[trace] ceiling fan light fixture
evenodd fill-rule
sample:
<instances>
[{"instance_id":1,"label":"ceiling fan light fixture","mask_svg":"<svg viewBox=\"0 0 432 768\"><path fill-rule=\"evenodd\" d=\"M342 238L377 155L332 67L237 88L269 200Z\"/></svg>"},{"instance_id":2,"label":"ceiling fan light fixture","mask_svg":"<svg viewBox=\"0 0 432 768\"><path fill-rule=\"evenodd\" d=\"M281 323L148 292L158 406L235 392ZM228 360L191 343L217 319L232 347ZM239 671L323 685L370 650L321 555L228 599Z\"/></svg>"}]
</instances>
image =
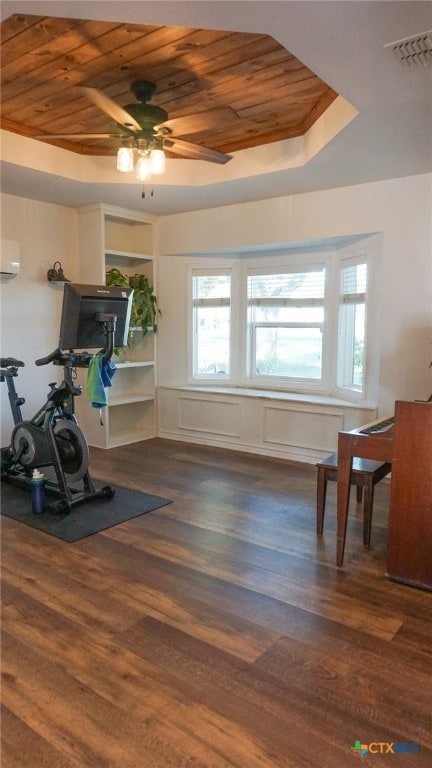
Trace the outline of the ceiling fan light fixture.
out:
<instances>
[{"instance_id":1,"label":"ceiling fan light fixture","mask_svg":"<svg viewBox=\"0 0 432 768\"><path fill-rule=\"evenodd\" d=\"M153 142L142 139L137 139L137 159L135 165L135 175L138 181L148 181L154 175L160 175L164 173L166 169L165 164L165 155L162 148L159 143L155 145Z\"/></svg>"},{"instance_id":2,"label":"ceiling fan light fixture","mask_svg":"<svg viewBox=\"0 0 432 768\"><path fill-rule=\"evenodd\" d=\"M118 139L120 144L117 149L116 166L120 173L130 173L135 171L137 180L147 182L151 177L164 174L166 170L165 148L171 153L190 159L197 159L222 164L232 160L231 156L176 137L184 134L195 133L213 128L217 129L226 121L238 120L238 115L229 107L212 108L206 111L171 119L163 108L148 103L156 91L156 85L148 81L140 81L132 82L131 89L138 103L128 105L124 108L110 98L102 91L94 87L79 86L79 90L99 109L117 123L121 133L41 134L33 137L41 140L62 139Z\"/></svg>"},{"instance_id":3,"label":"ceiling fan light fixture","mask_svg":"<svg viewBox=\"0 0 432 768\"><path fill-rule=\"evenodd\" d=\"M117 155L117 170L121 172L129 172L133 171L134 165L134 155L133 148L129 146L122 145L118 150Z\"/></svg>"},{"instance_id":4,"label":"ceiling fan light fixture","mask_svg":"<svg viewBox=\"0 0 432 768\"><path fill-rule=\"evenodd\" d=\"M151 170L150 156L147 150L143 151L139 150L138 153L138 158L135 167L135 173L137 180L142 181L146 181L150 179L152 171Z\"/></svg>"},{"instance_id":5,"label":"ceiling fan light fixture","mask_svg":"<svg viewBox=\"0 0 432 768\"><path fill-rule=\"evenodd\" d=\"M165 173L166 167L166 160L165 155L163 149L156 148L151 150L150 155L150 162L151 170L152 174L157 175L161 175Z\"/></svg>"}]
</instances>

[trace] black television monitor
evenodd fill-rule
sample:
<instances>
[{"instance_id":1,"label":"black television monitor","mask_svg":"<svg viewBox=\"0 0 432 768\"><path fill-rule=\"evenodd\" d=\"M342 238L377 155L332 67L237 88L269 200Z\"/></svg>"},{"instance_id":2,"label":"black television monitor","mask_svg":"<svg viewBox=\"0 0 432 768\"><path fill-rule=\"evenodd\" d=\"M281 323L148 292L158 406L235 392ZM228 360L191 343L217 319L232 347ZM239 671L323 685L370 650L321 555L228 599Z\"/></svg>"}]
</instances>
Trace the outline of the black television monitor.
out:
<instances>
[{"instance_id":1,"label":"black television monitor","mask_svg":"<svg viewBox=\"0 0 432 768\"><path fill-rule=\"evenodd\" d=\"M60 330L59 347L66 350L107 348L107 339L103 322L95 316L101 315L116 315L116 324L114 338L114 347L121 347L127 344L132 302L133 289L124 287L112 286L77 284L66 282L64 286L64 290Z\"/></svg>"}]
</instances>

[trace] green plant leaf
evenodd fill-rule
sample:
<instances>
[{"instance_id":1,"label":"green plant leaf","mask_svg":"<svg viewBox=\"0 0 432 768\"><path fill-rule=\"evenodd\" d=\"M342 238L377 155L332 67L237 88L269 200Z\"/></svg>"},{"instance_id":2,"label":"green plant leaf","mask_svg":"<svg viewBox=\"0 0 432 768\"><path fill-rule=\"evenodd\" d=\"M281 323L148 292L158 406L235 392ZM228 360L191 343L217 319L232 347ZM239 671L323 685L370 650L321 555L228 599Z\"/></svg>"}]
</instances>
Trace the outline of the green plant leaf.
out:
<instances>
[{"instance_id":1,"label":"green plant leaf","mask_svg":"<svg viewBox=\"0 0 432 768\"><path fill-rule=\"evenodd\" d=\"M130 287L134 290L133 294L130 327L141 327L143 336L145 336L151 327L156 334L157 330L156 317L161 314L157 304L157 298L153 292L153 288L150 284L148 278L144 275L138 273L128 277L117 268L112 268L106 272L106 284L124 287ZM129 344L134 332L129 332L128 344Z\"/></svg>"}]
</instances>

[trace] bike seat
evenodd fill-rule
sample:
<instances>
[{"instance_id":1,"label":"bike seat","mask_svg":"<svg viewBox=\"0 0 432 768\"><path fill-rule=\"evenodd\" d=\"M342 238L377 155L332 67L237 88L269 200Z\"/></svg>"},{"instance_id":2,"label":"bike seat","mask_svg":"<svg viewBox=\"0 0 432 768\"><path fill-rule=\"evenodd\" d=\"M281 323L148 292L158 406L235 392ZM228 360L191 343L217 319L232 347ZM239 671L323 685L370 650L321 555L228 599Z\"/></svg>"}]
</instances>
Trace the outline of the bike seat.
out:
<instances>
[{"instance_id":1,"label":"bike seat","mask_svg":"<svg viewBox=\"0 0 432 768\"><path fill-rule=\"evenodd\" d=\"M5 367L24 367L25 363L24 362L11 357L7 357L9 358L0 358L0 367L4 368Z\"/></svg>"}]
</instances>

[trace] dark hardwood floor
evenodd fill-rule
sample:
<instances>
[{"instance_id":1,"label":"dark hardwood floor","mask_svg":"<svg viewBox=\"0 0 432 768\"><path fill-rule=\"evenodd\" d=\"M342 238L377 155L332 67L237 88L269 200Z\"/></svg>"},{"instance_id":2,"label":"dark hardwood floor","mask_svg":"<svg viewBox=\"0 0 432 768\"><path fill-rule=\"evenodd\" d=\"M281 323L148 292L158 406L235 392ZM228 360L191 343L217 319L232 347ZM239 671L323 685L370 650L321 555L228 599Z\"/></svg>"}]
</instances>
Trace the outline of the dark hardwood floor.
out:
<instances>
[{"instance_id":1,"label":"dark hardwood floor","mask_svg":"<svg viewBox=\"0 0 432 768\"><path fill-rule=\"evenodd\" d=\"M344 569L335 568L335 483L329 484L324 538L317 540L315 532L316 467L157 439L108 451L92 450L91 468L94 477L169 498L173 504L72 544L67 543L3 516L2 708L3 768L348 768L352 765L428 768L432 765L432 594L388 581L384 574L388 481L377 484L370 551L363 549L361 512L352 496ZM372 748L363 758L354 748L357 741Z\"/></svg>"}]
</instances>

